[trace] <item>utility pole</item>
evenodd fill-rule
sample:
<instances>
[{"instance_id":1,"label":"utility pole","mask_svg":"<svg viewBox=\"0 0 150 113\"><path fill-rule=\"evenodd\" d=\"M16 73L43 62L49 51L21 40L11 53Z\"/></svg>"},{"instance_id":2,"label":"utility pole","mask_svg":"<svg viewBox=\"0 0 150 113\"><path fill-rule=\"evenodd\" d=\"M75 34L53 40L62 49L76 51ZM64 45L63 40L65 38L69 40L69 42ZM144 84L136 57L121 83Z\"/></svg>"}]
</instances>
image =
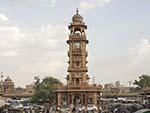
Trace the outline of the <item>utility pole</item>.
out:
<instances>
[{"instance_id":1,"label":"utility pole","mask_svg":"<svg viewBox=\"0 0 150 113\"><path fill-rule=\"evenodd\" d=\"M131 87L132 83L132 81L128 81L129 85L129 89Z\"/></svg>"},{"instance_id":2,"label":"utility pole","mask_svg":"<svg viewBox=\"0 0 150 113\"><path fill-rule=\"evenodd\" d=\"M1 81L3 81L3 80L4 75L2 71L0 75Z\"/></svg>"},{"instance_id":3,"label":"utility pole","mask_svg":"<svg viewBox=\"0 0 150 113\"><path fill-rule=\"evenodd\" d=\"M0 74L0 80L1 78L0 83L0 91L3 92L4 91L3 86L3 81L4 73L2 71Z\"/></svg>"},{"instance_id":4,"label":"utility pole","mask_svg":"<svg viewBox=\"0 0 150 113\"><path fill-rule=\"evenodd\" d=\"M93 77L93 84L95 84L95 77Z\"/></svg>"}]
</instances>

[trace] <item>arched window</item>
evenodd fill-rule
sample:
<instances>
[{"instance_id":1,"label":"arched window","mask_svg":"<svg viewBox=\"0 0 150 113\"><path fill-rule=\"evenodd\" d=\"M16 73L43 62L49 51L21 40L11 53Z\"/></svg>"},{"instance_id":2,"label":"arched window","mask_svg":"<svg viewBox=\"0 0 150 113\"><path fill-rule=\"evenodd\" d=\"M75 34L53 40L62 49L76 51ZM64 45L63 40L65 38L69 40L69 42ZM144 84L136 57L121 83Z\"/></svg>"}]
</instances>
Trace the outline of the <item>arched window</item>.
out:
<instances>
[{"instance_id":1,"label":"arched window","mask_svg":"<svg viewBox=\"0 0 150 113\"><path fill-rule=\"evenodd\" d=\"M74 33L77 34L81 35L81 28L75 28Z\"/></svg>"},{"instance_id":2,"label":"arched window","mask_svg":"<svg viewBox=\"0 0 150 113\"><path fill-rule=\"evenodd\" d=\"M72 102L72 95L70 93L69 98L69 104L73 103Z\"/></svg>"},{"instance_id":3,"label":"arched window","mask_svg":"<svg viewBox=\"0 0 150 113\"><path fill-rule=\"evenodd\" d=\"M75 31L75 34L77 34L81 35L81 32L79 31Z\"/></svg>"},{"instance_id":4,"label":"arched window","mask_svg":"<svg viewBox=\"0 0 150 113\"><path fill-rule=\"evenodd\" d=\"M85 105L86 104L85 101L85 95L83 93L83 104Z\"/></svg>"},{"instance_id":5,"label":"arched window","mask_svg":"<svg viewBox=\"0 0 150 113\"><path fill-rule=\"evenodd\" d=\"M78 61L76 61L76 67L79 67L80 66L80 62Z\"/></svg>"},{"instance_id":6,"label":"arched window","mask_svg":"<svg viewBox=\"0 0 150 113\"><path fill-rule=\"evenodd\" d=\"M79 85L80 84L80 80L78 79L76 79L76 84Z\"/></svg>"}]
</instances>

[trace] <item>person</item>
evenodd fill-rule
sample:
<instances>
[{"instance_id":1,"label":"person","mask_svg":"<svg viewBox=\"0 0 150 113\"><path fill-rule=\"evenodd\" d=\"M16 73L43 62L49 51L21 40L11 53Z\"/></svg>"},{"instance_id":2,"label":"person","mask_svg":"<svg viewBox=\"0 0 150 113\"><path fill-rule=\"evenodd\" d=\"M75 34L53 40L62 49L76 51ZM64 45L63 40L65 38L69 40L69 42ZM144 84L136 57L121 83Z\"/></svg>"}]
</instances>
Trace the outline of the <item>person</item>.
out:
<instances>
[{"instance_id":1,"label":"person","mask_svg":"<svg viewBox=\"0 0 150 113\"><path fill-rule=\"evenodd\" d=\"M31 109L31 113L35 113L35 110L33 109Z\"/></svg>"},{"instance_id":2,"label":"person","mask_svg":"<svg viewBox=\"0 0 150 113\"><path fill-rule=\"evenodd\" d=\"M47 112L45 113L49 113L50 108L48 106L47 108Z\"/></svg>"},{"instance_id":3,"label":"person","mask_svg":"<svg viewBox=\"0 0 150 113\"><path fill-rule=\"evenodd\" d=\"M99 105L98 109L98 113L101 113L102 111L102 109Z\"/></svg>"},{"instance_id":4,"label":"person","mask_svg":"<svg viewBox=\"0 0 150 113\"><path fill-rule=\"evenodd\" d=\"M60 113L60 111L58 107L56 110L56 113Z\"/></svg>"},{"instance_id":5,"label":"person","mask_svg":"<svg viewBox=\"0 0 150 113\"><path fill-rule=\"evenodd\" d=\"M27 109L27 113L31 113L31 109Z\"/></svg>"},{"instance_id":6,"label":"person","mask_svg":"<svg viewBox=\"0 0 150 113\"><path fill-rule=\"evenodd\" d=\"M51 107L50 106L49 113L52 113L53 112L53 108Z\"/></svg>"},{"instance_id":7,"label":"person","mask_svg":"<svg viewBox=\"0 0 150 113\"><path fill-rule=\"evenodd\" d=\"M73 107L72 112L73 113L77 112L76 111L75 107Z\"/></svg>"},{"instance_id":8,"label":"person","mask_svg":"<svg viewBox=\"0 0 150 113\"><path fill-rule=\"evenodd\" d=\"M83 113L87 113L86 109L87 108L83 109Z\"/></svg>"},{"instance_id":9,"label":"person","mask_svg":"<svg viewBox=\"0 0 150 113\"><path fill-rule=\"evenodd\" d=\"M72 113L70 109L68 107L68 113Z\"/></svg>"},{"instance_id":10,"label":"person","mask_svg":"<svg viewBox=\"0 0 150 113\"><path fill-rule=\"evenodd\" d=\"M25 112L23 113L28 113L27 109L22 110Z\"/></svg>"}]
</instances>

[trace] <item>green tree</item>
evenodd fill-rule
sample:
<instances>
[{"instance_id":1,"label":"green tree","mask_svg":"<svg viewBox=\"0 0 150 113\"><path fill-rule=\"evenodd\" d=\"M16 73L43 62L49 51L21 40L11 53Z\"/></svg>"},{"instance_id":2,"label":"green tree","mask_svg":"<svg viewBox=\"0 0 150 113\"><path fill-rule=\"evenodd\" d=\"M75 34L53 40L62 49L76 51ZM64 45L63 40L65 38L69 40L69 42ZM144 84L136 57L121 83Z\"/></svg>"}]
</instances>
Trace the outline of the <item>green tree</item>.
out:
<instances>
[{"instance_id":1,"label":"green tree","mask_svg":"<svg viewBox=\"0 0 150 113\"><path fill-rule=\"evenodd\" d=\"M139 76L139 80L135 80L134 83L135 86L136 84L139 88L143 88L150 87L150 76L148 75L142 74L144 75Z\"/></svg>"},{"instance_id":2,"label":"green tree","mask_svg":"<svg viewBox=\"0 0 150 113\"><path fill-rule=\"evenodd\" d=\"M35 77L34 89L35 91L33 96L32 97L32 101L35 102L39 102L37 101L42 100L42 102L45 102L49 100L52 104L55 100L54 90L55 90L57 85L62 83L57 79L52 77L46 77L42 80L39 80L41 79L37 76L38 77Z\"/></svg>"}]
</instances>

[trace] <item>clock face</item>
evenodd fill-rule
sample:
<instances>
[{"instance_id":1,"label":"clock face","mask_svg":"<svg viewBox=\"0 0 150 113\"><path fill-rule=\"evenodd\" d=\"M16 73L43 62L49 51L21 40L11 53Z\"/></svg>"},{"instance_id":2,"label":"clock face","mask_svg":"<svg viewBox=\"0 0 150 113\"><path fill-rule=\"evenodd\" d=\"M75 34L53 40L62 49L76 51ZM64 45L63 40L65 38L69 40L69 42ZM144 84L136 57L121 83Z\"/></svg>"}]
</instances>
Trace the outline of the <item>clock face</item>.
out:
<instances>
[{"instance_id":1,"label":"clock face","mask_svg":"<svg viewBox=\"0 0 150 113\"><path fill-rule=\"evenodd\" d=\"M79 42L75 42L75 46L76 48L80 48L80 43Z\"/></svg>"}]
</instances>

